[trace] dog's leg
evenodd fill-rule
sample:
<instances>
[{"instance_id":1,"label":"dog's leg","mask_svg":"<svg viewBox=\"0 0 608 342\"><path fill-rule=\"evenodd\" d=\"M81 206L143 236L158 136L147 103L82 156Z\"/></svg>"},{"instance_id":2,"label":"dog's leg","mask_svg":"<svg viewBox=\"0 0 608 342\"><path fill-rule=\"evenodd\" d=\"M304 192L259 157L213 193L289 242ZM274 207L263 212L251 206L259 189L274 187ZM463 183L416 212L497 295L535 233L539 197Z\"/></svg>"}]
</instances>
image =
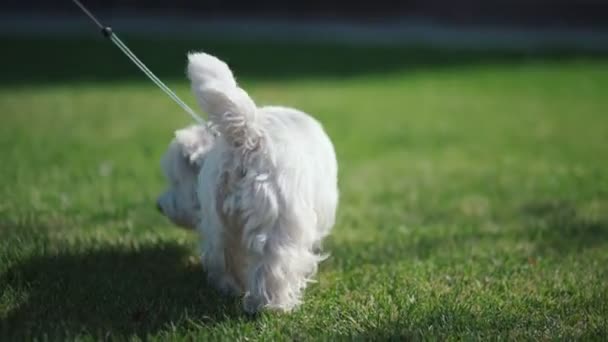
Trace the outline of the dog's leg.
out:
<instances>
[{"instance_id":1,"label":"dog's leg","mask_svg":"<svg viewBox=\"0 0 608 342\"><path fill-rule=\"evenodd\" d=\"M203 251L202 260L204 269L206 270L209 283L213 285L217 290L226 295L241 295L241 289L228 271L225 258L225 248L223 238L220 234L209 234L204 241L203 246Z\"/></svg>"},{"instance_id":2,"label":"dog's leg","mask_svg":"<svg viewBox=\"0 0 608 342\"><path fill-rule=\"evenodd\" d=\"M267 230L270 234L266 235L263 233L251 238L263 242L264 248L255 248L249 249L250 261L248 268L243 305L246 312L255 313L264 308L276 309L284 311L290 311L300 303L303 290L316 272L318 263L324 258L313 251L312 239L305 232L314 232L314 229L306 229L301 225L283 218L278 223L274 230ZM256 243L249 243L250 247Z\"/></svg>"},{"instance_id":3,"label":"dog's leg","mask_svg":"<svg viewBox=\"0 0 608 342\"><path fill-rule=\"evenodd\" d=\"M319 258L308 250L299 250L295 248L287 248L277 254L269 253L261 257L258 262L250 267L246 292L243 302L244 310L250 313L254 313L266 308L290 311L300 303L303 290L316 270Z\"/></svg>"}]
</instances>

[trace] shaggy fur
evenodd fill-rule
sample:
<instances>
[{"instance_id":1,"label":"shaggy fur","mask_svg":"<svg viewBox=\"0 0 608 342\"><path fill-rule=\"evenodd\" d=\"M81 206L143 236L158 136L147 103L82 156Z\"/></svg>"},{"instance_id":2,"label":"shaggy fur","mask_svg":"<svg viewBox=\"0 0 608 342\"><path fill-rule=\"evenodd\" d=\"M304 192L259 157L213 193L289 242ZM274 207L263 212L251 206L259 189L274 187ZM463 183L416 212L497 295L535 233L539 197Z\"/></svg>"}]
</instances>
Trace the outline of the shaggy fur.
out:
<instances>
[{"instance_id":1,"label":"shaggy fur","mask_svg":"<svg viewBox=\"0 0 608 342\"><path fill-rule=\"evenodd\" d=\"M338 199L337 178L337 164L333 145L320 124L308 115L294 109L279 107L258 107L245 91L238 86L228 66L217 58L203 53L189 54L188 75L199 104L209 116L209 127L193 126L178 131L162 161L162 167L170 184L169 188L158 200L159 209L176 224L198 229L203 235L202 260L211 282L223 291L239 295L244 294L243 305L245 310L252 313L267 308L289 311L300 303L303 290L316 272L318 263L325 258L320 252L321 242L333 226Z\"/></svg>"}]
</instances>

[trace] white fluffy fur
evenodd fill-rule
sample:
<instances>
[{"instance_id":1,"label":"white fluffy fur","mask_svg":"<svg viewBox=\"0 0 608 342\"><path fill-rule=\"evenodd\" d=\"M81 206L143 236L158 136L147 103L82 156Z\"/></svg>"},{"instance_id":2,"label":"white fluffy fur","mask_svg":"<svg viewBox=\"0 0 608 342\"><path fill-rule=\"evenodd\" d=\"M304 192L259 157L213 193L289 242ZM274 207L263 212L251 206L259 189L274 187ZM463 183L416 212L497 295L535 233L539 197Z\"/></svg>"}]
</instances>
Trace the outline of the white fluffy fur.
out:
<instances>
[{"instance_id":1,"label":"white fluffy fur","mask_svg":"<svg viewBox=\"0 0 608 342\"><path fill-rule=\"evenodd\" d=\"M333 226L338 199L337 178L337 164L333 146L320 124L308 115L294 109L279 107L258 107L245 91L238 86L228 66L219 59L204 53L189 54L188 75L200 106L209 114L210 127L194 126L178 131L163 160L163 169L170 183L169 190L158 199L159 207L166 216L179 225L196 228L203 234L202 260L211 282L225 292L244 295L243 303L245 311L256 312L264 308L270 308L289 311L300 303L303 291L323 257L320 253L320 243Z\"/></svg>"}]
</instances>

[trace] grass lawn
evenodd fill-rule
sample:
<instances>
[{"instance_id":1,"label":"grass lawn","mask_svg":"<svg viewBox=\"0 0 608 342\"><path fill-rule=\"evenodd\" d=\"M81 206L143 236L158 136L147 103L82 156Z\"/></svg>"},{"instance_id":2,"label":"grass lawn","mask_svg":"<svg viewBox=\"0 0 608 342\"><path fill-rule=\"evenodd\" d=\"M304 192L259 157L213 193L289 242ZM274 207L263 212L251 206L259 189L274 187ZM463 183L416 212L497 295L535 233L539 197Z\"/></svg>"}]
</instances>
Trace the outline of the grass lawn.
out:
<instances>
[{"instance_id":1,"label":"grass lawn","mask_svg":"<svg viewBox=\"0 0 608 342\"><path fill-rule=\"evenodd\" d=\"M125 39L143 61L190 103L194 104L184 74L186 50L203 48L229 61L244 84L259 104L283 104L301 108L319 118L333 139L339 159L341 199L337 224L326 246L333 256L321 265L317 283L307 289L304 306L290 314L265 313L253 318L243 314L238 300L222 298L207 285L197 255L197 235L172 226L155 211L154 200L164 186L158 163L175 129L189 124L188 118L113 47L101 40L56 40L3 38L0 68L0 252L0 340L97 338L310 340L344 338L428 338L589 339L608 339L608 57L562 52L505 53L446 51L422 48L363 47L298 44L201 41L150 41Z\"/></svg>"}]
</instances>

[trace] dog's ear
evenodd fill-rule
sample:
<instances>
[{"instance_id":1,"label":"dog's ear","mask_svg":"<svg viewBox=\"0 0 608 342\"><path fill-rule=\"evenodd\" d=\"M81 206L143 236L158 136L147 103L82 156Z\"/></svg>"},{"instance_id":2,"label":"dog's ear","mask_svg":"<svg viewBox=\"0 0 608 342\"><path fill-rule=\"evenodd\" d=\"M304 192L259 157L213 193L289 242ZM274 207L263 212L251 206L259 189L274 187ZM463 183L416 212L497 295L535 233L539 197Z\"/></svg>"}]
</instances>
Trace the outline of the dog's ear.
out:
<instances>
[{"instance_id":1,"label":"dog's ear","mask_svg":"<svg viewBox=\"0 0 608 342\"><path fill-rule=\"evenodd\" d=\"M213 143L214 137L213 135L206 126L192 126L175 131L175 142L179 145L183 155L191 164L199 166L202 161L202 157L211 147Z\"/></svg>"}]
</instances>

